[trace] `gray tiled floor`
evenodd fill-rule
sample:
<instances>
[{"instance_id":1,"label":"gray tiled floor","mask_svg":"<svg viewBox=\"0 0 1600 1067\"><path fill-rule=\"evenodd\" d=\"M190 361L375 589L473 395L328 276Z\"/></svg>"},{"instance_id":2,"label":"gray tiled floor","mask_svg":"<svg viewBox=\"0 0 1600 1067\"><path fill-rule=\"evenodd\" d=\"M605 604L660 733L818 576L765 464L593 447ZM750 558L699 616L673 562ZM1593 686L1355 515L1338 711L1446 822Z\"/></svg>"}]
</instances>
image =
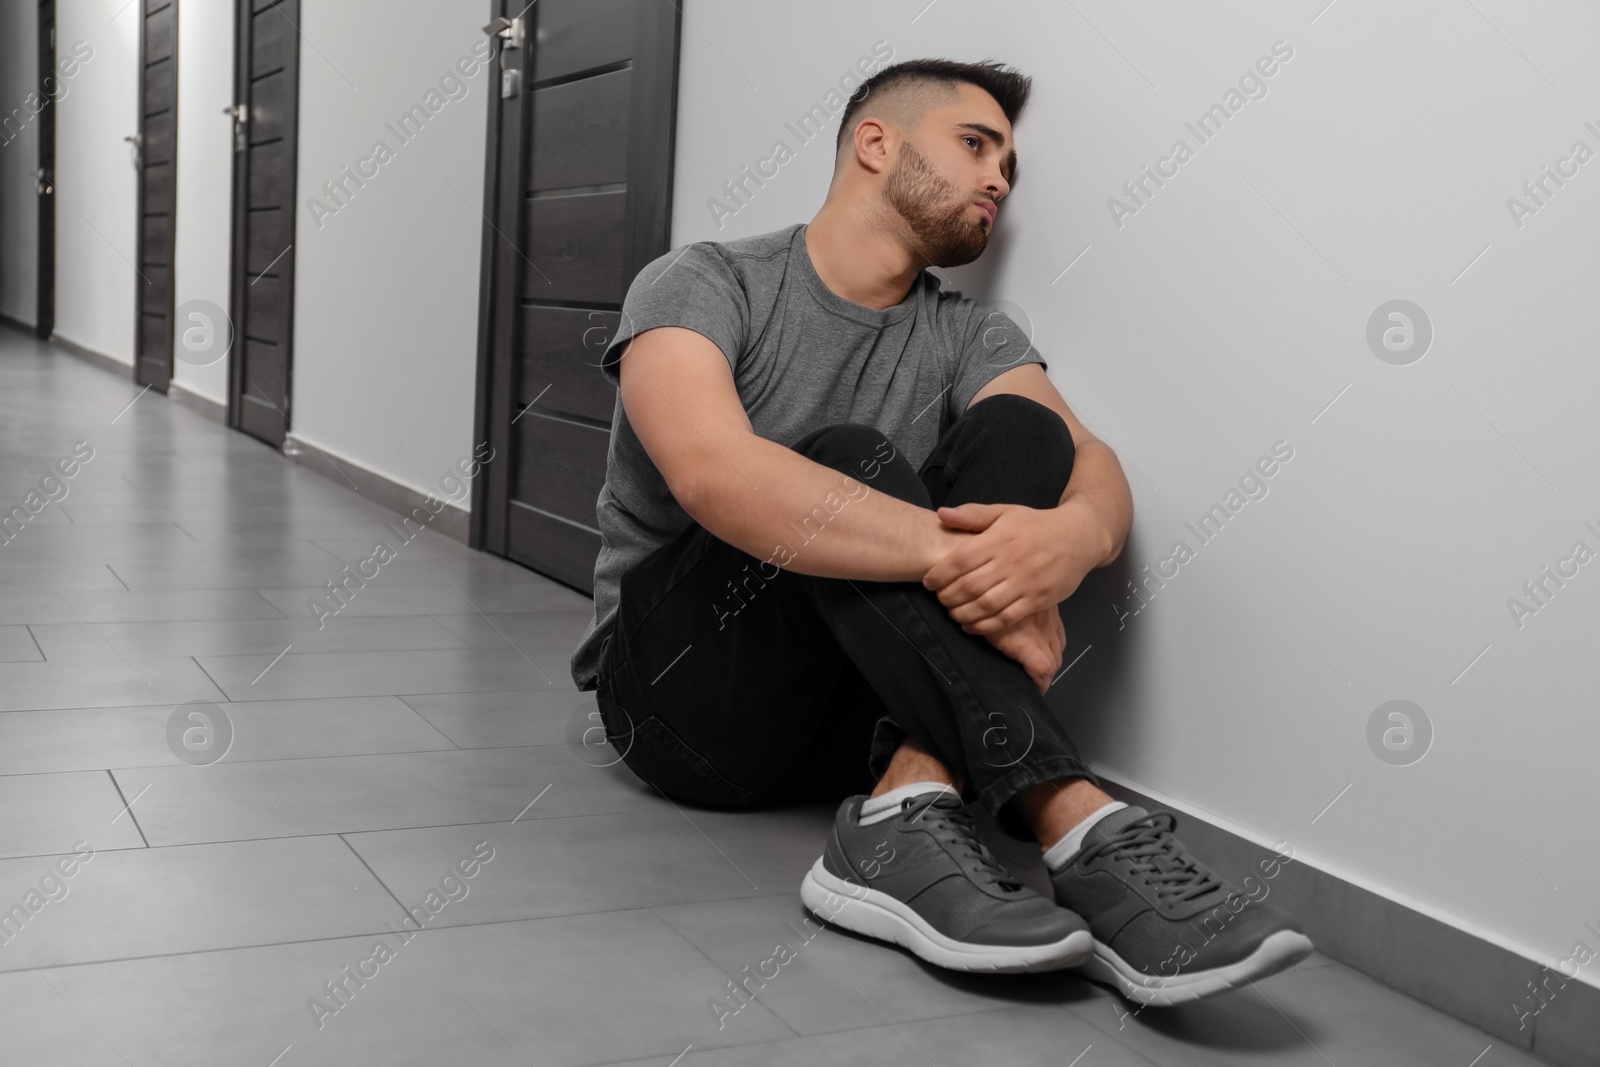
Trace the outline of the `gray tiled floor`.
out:
<instances>
[{"instance_id":1,"label":"gray tiled floor","mask_svg":"<svg viewBox=\"0 0 1600 1067\"><path fill-rule=\"evenodd\" d=\"M0 550L0 812L0 910L26 900L45 901L0 947L0 1062L119 1065L370 1063L511 1065L1114 1064L1431 1064L1488 1067L1534 1061L1323 956L1255 988L1179 1009L1141 1012L1072 974L987 977L939 972L898 951L808 922L795 890L823 840L830 812L816 805L745 815L672 805L620 766L592 767L568 746L592 721L593 697L571 688L566 661L588 618L588 599L513 565L425 532L320 628L304 600L388 533L389 512L151 393L113 421L137 389L0 326L0 509L20 501L45 467L83 439L96 449L69 489ZM219 763L191 767L168 748L167 720L181 702L214 701L226 709L235 735ZM718 1020L727 982L771 958L779 941L794 953L749 1005ZM69 879L49 879L52 863L81 840L96 851ZM441 881L476 848L494 851L469 880ZM391 931L410 909L427 920L408 941ZM1029 881L1042 885L1036 858L1009 846ZM350 978L382 939L393 956ZM346 982L343 1007L325 989Z\"/></svg>"}]
</instances>

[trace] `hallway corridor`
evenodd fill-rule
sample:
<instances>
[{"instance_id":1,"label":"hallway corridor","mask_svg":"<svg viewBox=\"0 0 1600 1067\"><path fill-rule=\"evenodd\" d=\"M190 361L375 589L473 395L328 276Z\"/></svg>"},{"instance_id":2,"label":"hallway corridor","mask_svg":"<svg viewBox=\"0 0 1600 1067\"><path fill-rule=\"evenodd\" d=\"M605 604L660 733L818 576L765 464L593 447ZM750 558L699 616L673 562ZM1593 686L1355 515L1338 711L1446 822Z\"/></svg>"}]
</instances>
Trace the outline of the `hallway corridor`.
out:
<instances>
[{"instance_id":1,"label":"hallway corridor","mask_svg":"<svg viewBox=\"0 0 1600 1067\"><path fill-rule=\"evenodd\" d=\"M1209 1002L1124 1018L1125 1002L1071 975L977 977L937 971L898 951L806 922L796 887L819 850L831 813L818 805L745 815L677 806L580 745L594 697L572 689L566 662L590 614L589 598L426 530L318 629L306 601L392 534L394 514L260 444L9 328L0 327L0 504L9 512L79 440L93 451L0 549L0 906L10 913L0 950L0 1063L65 1065L538 1064L889 1064L1428 1065L1492 1067L1535 1060L1320 955L1288 973ZM222 706L233 735L222 759L189 766L167 729L175 708L193 700ZM1042 887L1038 857L993 836L1005 857ZM86 858L57 874L54 859L75 849ZM734 999L732 981L745 980L756 998Z\"/></svg>"}]
</instances>

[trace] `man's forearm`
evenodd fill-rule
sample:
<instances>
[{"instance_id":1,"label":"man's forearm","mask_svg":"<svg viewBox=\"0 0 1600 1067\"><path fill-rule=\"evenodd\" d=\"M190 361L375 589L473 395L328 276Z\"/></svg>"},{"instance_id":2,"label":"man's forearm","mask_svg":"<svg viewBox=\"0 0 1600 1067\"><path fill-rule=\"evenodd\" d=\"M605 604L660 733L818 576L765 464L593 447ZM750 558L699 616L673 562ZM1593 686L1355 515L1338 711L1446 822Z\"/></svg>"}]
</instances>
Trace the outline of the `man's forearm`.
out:
<instances>
[{"instance_id":1,"label":"man's forearm","mask_svg":"<svg viewBox=\"0 0 1600 1067\"><path fill-rule=\"evenodd\" d=\"M1104 536L1104 555L1092 566L1103 567L1114 561L1121 553L1131 526L1132 512L1131 492L1114 451L1102 441L1092 438L1076 448L1072 472L1059 504L1080 506L1093 515Z\"/></svg>"},{"instance_id":2,"label":"man's forearm","mask_svg":"<svg viewBox=\"0 0 1600 1067\"><path fill-rule=\"evenodd\" d=\"M859 469L846 473L821 465L775 442L751 434L737 450L710 461L705 474L680 503L698 523L720 539L758 558L789 570L817 576L880 581L918 581L935 561L967 535L944 528L934 512L873 489L874 479L892 453L887 451L863 461Z\"/></svg>"}]
</instances>

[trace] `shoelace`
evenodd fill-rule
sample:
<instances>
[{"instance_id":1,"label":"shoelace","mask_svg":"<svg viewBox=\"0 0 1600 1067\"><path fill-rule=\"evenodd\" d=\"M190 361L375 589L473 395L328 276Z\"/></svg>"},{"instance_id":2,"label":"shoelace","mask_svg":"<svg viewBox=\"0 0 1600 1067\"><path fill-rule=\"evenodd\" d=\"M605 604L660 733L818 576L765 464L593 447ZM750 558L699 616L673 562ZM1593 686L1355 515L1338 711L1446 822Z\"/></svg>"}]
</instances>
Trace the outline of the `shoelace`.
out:
<instances>
[{"instance_id":1,"label":"shoelace","mask_svg":"<svg viewBox=\"0 0 1600 1067\"><path fill-rule=\"evenodd\" d=\"M1156 813L1131 823L1104 841L1085 847L1078 862L1087 862L1100 855L1109 853L1126 860L1156 887L1159 900L1166 903L1189 902L1223 888L1223 883L1185 851L1171 832L1175 820L1170 813Z\"/></svg>"},{"instance_id":2,"label":"shoelace","mask_svg":"<svg viewBox=\"0 0 1600 1067\"><path fill-rule=\"evenodd\" d=\"M937 803L938 796L944 794L936 794L933 799L920 801L920 810L908 816L910 822L928 826L940 840L955 847L958 857L972 861L968 872L1005 892L1014 892L1021 888L982 842L978 835L972 815L963 808L956 808ZM917 805L920 798L912 797L902 802L902 817L906 817L913 805Z\"/></svg>"}]
</instances>

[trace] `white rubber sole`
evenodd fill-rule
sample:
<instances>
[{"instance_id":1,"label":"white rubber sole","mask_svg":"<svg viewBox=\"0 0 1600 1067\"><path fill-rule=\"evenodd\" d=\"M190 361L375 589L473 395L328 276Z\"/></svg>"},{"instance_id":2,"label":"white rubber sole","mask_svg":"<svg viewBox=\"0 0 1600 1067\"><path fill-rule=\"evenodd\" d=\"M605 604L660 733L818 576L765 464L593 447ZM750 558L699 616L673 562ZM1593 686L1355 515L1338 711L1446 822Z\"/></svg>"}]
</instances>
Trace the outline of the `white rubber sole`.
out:
<instances>
[{"instance_id":1,"label":"white rubber sole","mask_svg":"<svg viewBox=\"0 0 1600 1067\"><path fill-rule=\"evenodd\" d=\"M1241 984L1278 973L1299 963L1313 952L1313 944L1303 934L1285 930L1271 935L1249 956L1227 966L1173 976L1152 976L1136 970L1103 943L1094 940L1094 957L1078 968L1085 976L1117 988L1128 999L1147 1006L1169 1006L1225 992Z\"/></svg>"},{"instance_id":2,"label":"white rubber sole","mask_svg":"<svg viewBox=\"0 0 1600 1067\"><path fill-rule=\"evenodd\" d=\"M800 895L807 908L826 921L864 935L903 946L917 956L933 964L952 970L1000 973L1026 973L1048 971L1078 966L1093 957L1094 941L1091 932L1082 929L1055 943L1031 946L983 945L956 941L934 929L907 904L887 894L840 879L827 870L820 856L802 881Z\"/></svg>"}]
</instances>

